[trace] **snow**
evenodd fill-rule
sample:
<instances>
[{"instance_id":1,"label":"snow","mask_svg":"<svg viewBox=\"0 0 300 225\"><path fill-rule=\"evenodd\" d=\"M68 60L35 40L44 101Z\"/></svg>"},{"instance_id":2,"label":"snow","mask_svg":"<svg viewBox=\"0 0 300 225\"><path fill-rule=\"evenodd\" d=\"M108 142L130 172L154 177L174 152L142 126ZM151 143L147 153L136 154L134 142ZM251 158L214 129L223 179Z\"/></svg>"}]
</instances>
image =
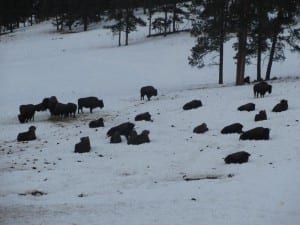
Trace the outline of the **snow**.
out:
<instances>
[{"instance_id":1,"label":"snow","mask_svg":"<svg viewBox=\"0 0 300 225\"><path fill-rule=\"evenodd\" d=\"M284 63L274 65L273 75L282 78L272 81L273 93L262 98L253 99L252 85L234 86L235 67L230 43L226 46L225 85L217 85L217 67L210 67L200 70L190 67L186 61L195 40L183 33L167 37L145 38L146 29L130 35L130 46L117 48L117 38L112 36L109 30L97 29L82 33L64 34L55 33L52 24L48 22L19 30L15 33L1 37L0 46L0 103L1 107L0 124L0 224L84 224L137 225L168 224L172 225L193 224L230 224L248 225L252 224L297 225L300 220L299 194L300 180L297 174L300 169L299 124L300 107L299 70L300 55L289 53ZM37 105L45 97L55 95L62 102L76 102L79 97L96 96L104 100L104 109L95 109L92 115L87 110L73 119L49 119L49 112L36 112L34 123L20 124L17 119L19 105L33 103ZM105 132L111 127L127 121L134 122L134 116L147 111L151 113L153 122L135 122L138 133L145 129L150 130L150 143L137 146L127 145L125 139L119 144L110 144ZM271 128L269 141L239 141L238 134L220 135L220 129L234 122L241 122L246 130L259 126ZM225 165L223 158L232 153L241 150L251 153L249 163L237 165ZM82 136L90 136L92 152L83 154L74 154L74 146ZM27 130L30 125L36 126L37 140L25 143L16 141L17 133ZM145 85L154 85L160 94L149 101L140 101L139 88ZM271 108L282 99L288 99L289 110L281 113L273 113ZM181 106L194 99L200 99L204 107L184 112ZM105 128L88 129L89 120L104 117ZM256 104L256 112L239 112L236 107L252 101ZM263 109L267 110L268 120L254 123L254 114ZM204 134L192 134L193 128L205 122L210 130ZM195 181L184 181L183 175L195 177L219 176L219 179L207 179ZM255 66L247 66L247 73L255 80ZM47 194L34 197L31 192L37 190Z\"/></svg>"}]
</instances>

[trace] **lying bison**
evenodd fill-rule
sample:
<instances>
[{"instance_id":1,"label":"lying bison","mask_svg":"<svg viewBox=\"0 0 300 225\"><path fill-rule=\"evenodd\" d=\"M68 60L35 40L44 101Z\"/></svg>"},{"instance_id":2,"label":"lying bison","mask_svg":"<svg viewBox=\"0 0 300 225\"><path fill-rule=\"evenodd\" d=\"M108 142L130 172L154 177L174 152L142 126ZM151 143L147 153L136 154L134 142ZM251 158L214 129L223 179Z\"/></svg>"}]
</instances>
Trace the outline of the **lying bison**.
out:
<instances>
[{"instance_id":1,"label":"lying bison","mask_svg":"<svg viewBox=\"0 0 300 225\"><path fill-rule=\"evenodd\" d=\"M86 137L82 137L80 138L80 142L76 144L75 143L75 148L74 152L77 153L83 153L90 152L90 148L91 149L89 137L88 136Z\"/></svg>"},{"instance_id":2,"label":"lying bison","mask_svg":"<svg viewBox=\"0 0 300 225\"><path fill-rule=\"evenodd\" d=\"M29 131L23 132L18 134L17 139L17 141L28 141L35 140L36 138L35 132L36 128L35 126L30 126L28 130Z\"/></svg>"},{"instance_id":3,"label":"lying bison","mask_svg":"<svg viewBox=\"0 0 300 225\"><path fill-rule=\"evenodd\" d=\"M98 120L94 120L89 123L89 128L91 128L104 127L104 125L103 118L99 118Z\"/></svg>"},{"instance_id":4,"label":"lying bison","mask_svg":"<svg viewBox=\"0 0 300 225\"><path fill-rule=\"evenodd\" d=\"M24 123L29 121L34 120L34 117L36 109L35 105L31 104L26 104L28 105L20 105L19 107L20 115L19 113L18 118L20 123Z\"/></svg>"},{"instance_id":5,"label":"lying bison","mask_svg":"<svg viewBox=\"0 0 300 225\"><path fill-rule=\"evenodd\" d=\"M146 95L148 100L150 101L150 98L153 96L157 96L157 89L156 89L152 86L145 86L141 88L140 91L141 100L144 100L144 96Z\"/></svg>"},{"instance_id":6,"label":"lying bison","mask_svg":"<svg viewBox=\"0 0 300 225\"><path fill-rule=\"evenodd\" d=\"M120 135L124 135L127 139L130 133L134 128L135 124L134 124L130 122L127 122L123 123L108 130L107 135L107 136L111 137L117 130L120 134Z\"/></svg>"},{"instance_id":7,"label":"lying bison","mask_svg":"<svg viewBox=\"0 0 300 225\"><path fill-rule=\"evenodd\" d=\"M267 115L265 110L261 110L260 112L259 110L259 113L255 115L254 121L257 122L258 121L267 120Z\"/></svg>"},{"instance_id":8,"label":"lying bison","mask_svg":"<svg viewBox=\"0 0 300 225\"><path fill-rule=\"evenodd\" d=\"M151 118L151 114L148 112L144 112L146 113L142 113L135 116L135 121L143 121L141 120L148 121L152 121Z\"/></svg>"},{"instance_id":9,"label":"lying bison","mask_svg":"<svg viewBox=\"0 0 300 225\"><path fill-rule=\"evenodd\" d=\"M222 129L221 132L223 134L239 133L243 133L242 132L243 125L239 123L234 123L232 124L227 126Z\"/></svg>"},{"instance_id":10,"label":"lying bison","mask_svg":"<svg viewBox=\"0 0 300 225\"><path fill-rule=\"evenodd\" d=\"M242 133L240 136L240 140L269 140L269 136L270 130L269 128L257 127Z\"/></svg>"},{"instance_id":11,"label":"lying bison","mask_svg":"<svg viewBox=\"0 0 300 225\"><path fill-rule=\"evenodd\" d=\"M272 85L270 85L266 82L265 81L261 81L260 83L254 85L253 87L254 97L257 97L257 99L260 95L260 97L264 97L264 96L266 92L271 93L272 91Z\"/></svg>"},{"instance_id":12,"label":"lying bison","mask_svg":"<svg viewBox=\"0 0 300 225\"><path fill-rule=\"evenodd\" d=\"M119 143L123 142L122 141L121 136L119 131L115 131L111 136L110 141L110 143L114 144Z\"/></svg>"},{"instance_id":13,"label":"lying bison","mask_svg":"<svg viewBox=\"0 0 300 225\"><path fill-rule=\"evenodd\" d=\"M88 108L90 108L90 113L92 113L92 110L95 108L99 107L101 110L104 106L103 100L100 100L96 97L88 97L84 98L79 98L78 101L78 114L81 109L82 114L83 112L83 107Z\"/></svg>"},{"instance_id":14,"label":"lying bison","mask_svg":"<svg viewBox=\"0 0 300 225\"><path fill-rule=\"evenodd\" d=\"M193 100L187 103L183 106L183 110L188 110L197 108L202 106L202 104L201 100Z\"/></svg>"},{"instance_id":15,"label":"lying bison","mask_svg":"<svg viewBox=\"0 0 300 225\"><path fill-rule=\"evenodd\" d=\"M276 104L272 110L272 112L279 112L286 111L288 108L288 101L284 99L283 99L279 102L281 103Z\"/></svg>"},{"instance_id":16,"label":"lying bison","mask_svg":"<svg viewBox=\"0 0 300 225\"><path fill-rule=\"evenodd\" d=\"M130 145L138 145L146 143L149 143L150 142L149 135L150 131L149 130L145 130L141 132L142 133L138 135L135 131L131 132L128 137L127 144Z\"/></svg>"},{"instance_id":17,"label":"lying bison","mask_svg":"<svg viewBox=\"0 0 300 225\"><path fill-rule=\"evenodd\" d=\"M239 111L249 111L247 112L251 111L254 111L255 109L255 104L253 103L249 103L245 104L239 107L238 108Z\"/></svg>"},{"instance_id":18,"label":"lying bison","mask_svg":"<svg viewBox=\"0 0 300 225\"><path fill-rule=\"evenodd\" d=\"M238 152L231 154L227 156L226 156L224 160L226 164L236 163L240 163L239 164L248 162L249 157L250 155L249 153L244 151L239 151L241 152Z\"/></svg>"},{"instance_id":19,"label":"lying bison","mask_svg":"<svg viewBox=\"0 0 300 225\"><path fill-rule=\"evenodd\" d=\"M207 127L206 123L202 123L202 124L198 126L193 129L193 133L195 133L199 134L204 133L207 131L208 131L208 127Z\"/></svg>"}]
</instances>

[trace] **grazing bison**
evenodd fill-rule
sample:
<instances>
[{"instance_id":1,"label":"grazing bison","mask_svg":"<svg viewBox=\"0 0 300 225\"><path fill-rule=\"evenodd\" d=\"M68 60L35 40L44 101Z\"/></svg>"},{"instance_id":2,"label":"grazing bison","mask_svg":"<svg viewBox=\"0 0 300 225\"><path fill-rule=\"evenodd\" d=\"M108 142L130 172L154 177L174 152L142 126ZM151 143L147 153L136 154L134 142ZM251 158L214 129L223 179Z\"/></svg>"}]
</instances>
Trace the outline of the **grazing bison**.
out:
<instances>
[{"instance_id":1,"label":"grazing bison","mask_svg":"<svg viewBox=\"0 0 300 225\"><path fill-rule=\"evenodd\" d=\"M62 103L58 102L55 107L53 112L52 115L57 116L63 117L63 116L67 117L68 113L67 115L67 104Z\"/></svg>"},{"instance_id":2,"label":"grazing bison","mask_svg":"<svg viewBox=\"0 0 300 225\"><path fill-rule=\"evenodd\" d=\"M197 108L202 106L202 102L199 100L193 100L187 103L183 106L183 110L188 110Z\"/></svg>"},{"instance_id":3,"label":"grazing bison","mask_svg":"<svg viewBox=\"0 0 300 225\"><path fill-rule=\"evenodd\" d=\"M221 131L222 134L240 133L242 133L242 131L243 125L239 123L234 123L230 125L224 127Z\"/></svg>"},{"instance_id":4,"label":"grazing bison","mask_svg":"<svg viewBox=\"0 0 300 225\"><path fill-rule=\"evenodd\" d=\"M240 136L240 140L268 140L269 138L270 129L269 128L257 127L242 133Z\"/></svg>"},{"instance_id":5,"label":"grazing bison","mask_svg":"<svg viewBox=\"0 0 300 225\"><path fill-rule=\"evenodd\" d=\"M91 128L104 127L104 125L103 118L99 118L98 120L94 120L89 123L89 128Z\"/></svg>"},{"instance_id":6,"label":"grazing bison","mask_svg":"<svg viewBox=\"0 0 300 225\"><path fill-rule=\"evenodd\" d=\"M49 110L51 115L54 115L54 111L57 103L58 103L58 101L56 97L57 96L52 96L48 98L44 98L42 102L42 104L44 108Z\"/></svg>"},{"instance_id":7,"label":"grazing bison","mask_svg":"<svg viewBox=\"0 0 300 225\"><path fill-rule=\"evenodd\" d=\"M267 120L267 115L265 110L261 110L260 112L259 110L259 113L255 115L254 121L257 122L258 121Z\"/></svg>"},{"instance_id":8,"label":"grazing bison","mask_svg":"<svg viewBox=\"0 0 300 225\"><path fill-rule=\"evenodd\" d=\"M39 111L45 111L47 109L44 105L43 103L38 103L40 104L36 104L35 107L35 111L41 112Z\"/></svg>"},{"instance_id":9,"label":"grazing bison","mask_svg":"<svg viewBox=\"0 0 300 225\"><path fill-rule=\"evenodd\" d=\"M202 123L202 124L198 126L193 129L193 133L201 134L202 133L206 133L204 132L208 131L208 129L206 123Z\"/></svg>"},{"instance_id":10,"label":"grazing bison","mask_svg":"<svg viewBox=\"0 0 300 225\"><path fill-rule=\"evenodd\" d=\"M110 139L110 143L114 144L119 143L123 142L122 141L120 134L120 132L119 131L115 131L112 135Z\"/></svg>"},{"instance_id":11,"label":"grazing bison","mask_svg":"<svg viewBox=\"0 0 300 225\"><path fill-rule=\"evenodd\" d=\"M238 152L231 154L227 156L226 156L224 160L226 164L237 163L244 163L248 162L248 159L250 155L249 153L244 151L239 151L241 152Z\"/></svg>"},{"instance_id":12,"label":"grazing bison","mask_svg":"<svg viewBox=\"0 0 300 225\"><path fill-rule=\"evenodd\" d=\"M90 108L90 113L92 113L92 110L95 108L99 107L101 110L104 106L103 100L100 100L96 97L88 97L84 98L79 98L78 101L78 115L79 113L80 109L83 114L83 107L88 108Z\"/></svg>"},{"instance_id":13,"label":"grazing bison","mask_svg":"<svg viewBox=\"0 0 300 225\"><path fill-rule=\"evenodd\" d=\"M20 123L24 123L29 121L34 120L34 116L36 108L35 105L31 104L26 104L28 105L20 105L19 107L20 115L19 113L18 118L20 122Z\"/></svg>"},{"instance_id":14,"label":"grazing bison","mask_svg":"<svg viewBox=\"0 0 300 225\"><path fill-rule=\"evenodd\" d=\"M123 123L108 130L107 135L108 136L110 137L111 136L117 131L121 134L119 135L124 135L127 139L129 134L132 131L135 125L135 124L128 122L124 122L126 123Z\"/></svg>"},{"instance_id":15,"label":"grazing bison","mask_svg":"<svg viewBox=\"0 0 300 225\"><path fill-rule=\"evenodd\" d=\"M270 85L266 82L265 81L261 81L260 83L254 85L253 87L254 97L257 97L257 99L260 95L260 97L264 97L264 96L266 92L271 93L272 91L272 85Z\"/></svg>"},{"instance_id":16,"label":"grazing bison","mask_svg":"<svg viewBox=\"0 0 300 225\"><path fill-rule=\"evenodd\" d=\"M17 141L28 141L35 140L36 138L35 132L36 128L35 126L30 126L27 132L23 132L18 134L17 139Z\"/></svg>"},{"instance_id":17,"label":"grazing bison","mask_svg":"<svg viewBox=\"0 0 300 225\"><path fill-rule=\"evenodd\" d=\"M286 111L288 108L288 101L284 99L283 99L279 102L281 103L276 104L272 110L272 112L279 112Z\"/></svg>"},{"instance_id":18,"label":"grazing bison","mask_svg":"<svg viewBox=\"0 0 300 225\"><path fill-rule=\"evenodd\" d=\"M144 100L144 96L146 95L148 100L150 101L150 98L153 96L157 96L157 89L156 89L152 86L145 86L141 88L140 91L141 100Z\"/></svg>"},{"instance_id":19,"label":"grazing bison","mask_svg":"<svg viewBox=\"0 0 300 225\"><path fill-rule=\"evenodd\" d=\"M130 145L139 145L144 143L148 143L150 142L149 135L150 131L148 130L144 130L140 133L142 134L137 135L136 132L131 132L131 133L128 137L127 144Z\"/></svg>"},{"instance_id":20,"label":"grazing bison","mask_svg":"<svg viewBox=\"0 0 300 225\"><path fill-rule=\"evenodd\" d=\"M255 109L255 104L253 103L249 103L245 104L239 107L238 108L239 111L249 111L247 112L251 111L254 111Z\"/></svg>"},{"instance_id":21,"label":"grazing bison","mask_svg":"<svg viewBox=\"0 0 300 225\"><path fill-rule=\"evenodd\" d=\"M91 149L89 137L88 136L86 137L82 137L80 138L80 142L76 144L75 143L75 148L74 152L77 153L83 153L90 152L90 148Z\"/></svg>"},{"instance_id":22,"label":"grazing bison","mask_svg":"<svg viewBox=\"0 0 300 225\"><path fill-rule=\"evenodd\" d=\"M137 114L139 115L135 116L135 121L142 121L143 120L148 121L152 121L151 118L151 114L148 112L144 112L146 113Z\"/></svg>"}]
</instances>

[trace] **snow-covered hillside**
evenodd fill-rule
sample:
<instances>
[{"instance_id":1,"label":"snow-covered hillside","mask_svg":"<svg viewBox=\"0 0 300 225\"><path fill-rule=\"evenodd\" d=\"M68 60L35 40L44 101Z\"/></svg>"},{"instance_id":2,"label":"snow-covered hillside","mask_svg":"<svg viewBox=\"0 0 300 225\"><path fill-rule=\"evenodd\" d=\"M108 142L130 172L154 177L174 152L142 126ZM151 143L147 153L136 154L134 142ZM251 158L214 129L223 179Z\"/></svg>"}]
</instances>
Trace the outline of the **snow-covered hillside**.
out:
<instances>
[{"instance_id":1,"label":"snow-covered hillside","mask_svg":"<svg viewBox=\"0 0 300 225\"><path fill-rule=\"evenodd\" d=\"M231 45L227 45L225 69L225 85L217 86L217 68L211 67L200 70L190 67L186 61L194 40L187 34L183 34L147 39L142 32L132 34L129 46L119 48L108 30L99 29L83 33L71 34L57 34L50 23L44 23L1 37L0 46L0 130L0 224L85 224L136 225L229 224L248 225L252 224L297 225L300 220L300 180L298 175L300 156L299 138L300 132L300 82L299 75L300 55L288 53L287 62L274 65L273 75L282 78L271 82L274 91L264 98L254 99L251 85L237 87L233 85L235 70ZM104 109L95 109L91 115L86 108L84 114L76 115L76 119L49 119L49 111L36 113L34 122L19 124L17 117L20 104L40 103L44 97L55 95L61 102L76 102L79 97L96 96L104 100ZM127 121L134 122L135 115L149 111L154 122L135 122L138 133L145 129L150 130L150 143L136 146L127 145L125 139L119 144L110 144L105 132L111 127ZM241 122L246 130L259 126L270 128L270 141L240 141L237 134L223 135L219 132L223 127L235 122ZM225 164L223 158L231 153L244 150L252 154L247 164ZM90 136L92 149L90 153L74 154L74 146L82 136ZM143 85L154 85L160 93L150 101L140 101L139 90ZM17 133L27 130L30 125L36 126L37 140L29 142L16 142ZM274 114L271 109L282 99L288 99L289 111ZM203 107L185 112L181 106L194 99L201 99ZM255 112L239 112L236 107L249 102L257 104ZM89 129L89 121L103 117L105 128ZM254 115L263 108L267 112L268 120L254 123ZM203 134L193 134L193 128L205 122L210 130ZM183 175L195 177L217 176L219 179L205 179L194 181L184 181ZM255 80L255 66L249 66L246 72ZM32 196L33 191L41 191L44 195Z\"/></svg>"}]
</instances>

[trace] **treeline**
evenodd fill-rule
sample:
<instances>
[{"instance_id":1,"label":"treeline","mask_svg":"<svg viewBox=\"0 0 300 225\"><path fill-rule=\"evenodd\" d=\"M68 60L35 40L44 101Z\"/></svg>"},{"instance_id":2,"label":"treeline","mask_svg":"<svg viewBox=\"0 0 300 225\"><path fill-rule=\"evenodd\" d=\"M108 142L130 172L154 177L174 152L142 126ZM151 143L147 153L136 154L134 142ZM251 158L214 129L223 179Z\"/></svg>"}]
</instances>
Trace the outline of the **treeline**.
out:
<instances>
[{"instance_id":1,"label":"treeline","mask_svg":"<svg viewBox=\"0 0 300 225\"><path fill-rule=\"evenodd\" d=\"M246 64L255 62L257 66L257 80L270 79L271 70L273 62L285 59L284 50L288 45L293 51L300 51L300 29L299 25L300 17L300 0L269 0L265 1L259 0L195 0L191 1L177 0L2 0L0 4L0 32L11 32L23 24L24 26L50 19L58 31L72 31L79 28L84 31L88 30L90 24L101 21L105 21L105 28L110 29L117 37L121 46L121 34L125 35L125 45L128 45L128 37L131 32L137 30L139 26L148 26L148 36L163 35L185 30L183 23L190 22L186 28L190 29L192 36L196 37L196 44L191 50L191 54L188 60L190 65L201 68L208 64L217 64L219 68L219 83L223 84L223 70L224 44L230 40L235 40L233 47L236 52L236 85L244 84L245 70ZM217 53L219 62L206 61L209 53ZM262 62L265 57L268 62L264 79L262 72Z\"/></svg>"}]
</instances>

